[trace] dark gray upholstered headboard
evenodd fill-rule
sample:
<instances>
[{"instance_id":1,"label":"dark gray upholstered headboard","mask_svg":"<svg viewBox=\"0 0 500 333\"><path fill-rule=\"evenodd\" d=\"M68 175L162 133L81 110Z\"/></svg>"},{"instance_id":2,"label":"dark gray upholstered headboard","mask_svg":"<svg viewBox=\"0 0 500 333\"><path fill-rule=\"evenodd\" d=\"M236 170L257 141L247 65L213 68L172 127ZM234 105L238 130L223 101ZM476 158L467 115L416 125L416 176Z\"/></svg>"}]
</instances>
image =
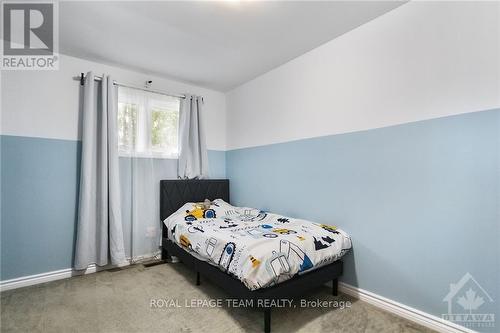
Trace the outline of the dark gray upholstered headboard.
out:
<instances>
[{"instance_id":1,"label":"dark gray upholstered headboard","mask_svg":"<svg viewBox=\"0 0 500 333\"><path fill-rule=\"evenodd\" d=\"M213 200L219 198L229 203L229 180L225 179L210 179L198 180L195 179L191 180L160 180L160 215L162 226L164 220L169 216L175 212L187 202L201 202L206 199Z\"/></svg>"}]
</instances>

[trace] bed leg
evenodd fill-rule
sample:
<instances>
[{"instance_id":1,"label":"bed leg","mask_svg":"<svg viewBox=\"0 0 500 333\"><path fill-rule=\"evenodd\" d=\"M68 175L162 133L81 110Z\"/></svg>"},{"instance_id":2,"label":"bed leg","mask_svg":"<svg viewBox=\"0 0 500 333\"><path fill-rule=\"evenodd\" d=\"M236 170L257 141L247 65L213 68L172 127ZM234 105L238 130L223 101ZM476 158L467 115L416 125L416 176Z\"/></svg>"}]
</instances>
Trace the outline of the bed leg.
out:
<instances>
[{"instance_id":1,"label":"bed leg","mask_svg":"<svg viewBox=\"0 0 500 333\"><path fill-rule=\"evenodd\" d=\"M334 296L338 296L338 279L336 278L332 280L332 295Z\"/></svg>"},{"instance_id":2,"label":"bed leg","mask_svg":"<svg viewBox=\"0 0 500 333\"><path fill-rule=\"evenodd\" d=\"M170 256L165 248L162 248L161 253L161 259L165 262L169 262L171 261L171 257Z\"/></svg>"},{"instance_id":3,"label":"bed leg","mask_svg":"<svg viewBox=\"0 0 500 333\"><path fill-rule=\"evenodd\" d=\"M264 332L266 333L270 333L271 331L271 308L267 308L265 309L264 310Z\"/></svg>"},{"instance_id":4,"label":"bed leg","mask_svg":"<svg viewBox=\"0 0 500 333\"><path fill-rule=\"evenodd\" d=\"M197 272L196 279L196 285L199 286L201 284L200 279L200 274L201 273Z\"/></svg>"}]
</instances>

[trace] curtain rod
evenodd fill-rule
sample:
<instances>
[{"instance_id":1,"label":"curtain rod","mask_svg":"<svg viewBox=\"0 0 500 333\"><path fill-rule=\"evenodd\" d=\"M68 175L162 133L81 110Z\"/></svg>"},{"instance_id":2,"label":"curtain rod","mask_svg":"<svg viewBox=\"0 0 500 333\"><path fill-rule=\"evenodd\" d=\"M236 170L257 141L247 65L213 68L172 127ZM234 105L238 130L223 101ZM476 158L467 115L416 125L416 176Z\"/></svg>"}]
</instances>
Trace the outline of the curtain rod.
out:
<instances>
[{"instance_id":1,"label":"curtain rod","mask_svg":"<svg viewBox=\"0 0 500 333\"><path fill-rule=\"evenodd\" d=\"M154 93L167 96L180 98L185 100L186 96L185 95L173 94L168 93L145 88L141 87L134 86L117 82L118 81L113 81L113 84L117 86L125 87L138 90ZM78 76L74 77L74 79L79 81L82 86L84 83L85 74L83 73L82 73ZM102 81L102 77L94 75L94 80L97 81Z\"/></svg>"}]
</instances>

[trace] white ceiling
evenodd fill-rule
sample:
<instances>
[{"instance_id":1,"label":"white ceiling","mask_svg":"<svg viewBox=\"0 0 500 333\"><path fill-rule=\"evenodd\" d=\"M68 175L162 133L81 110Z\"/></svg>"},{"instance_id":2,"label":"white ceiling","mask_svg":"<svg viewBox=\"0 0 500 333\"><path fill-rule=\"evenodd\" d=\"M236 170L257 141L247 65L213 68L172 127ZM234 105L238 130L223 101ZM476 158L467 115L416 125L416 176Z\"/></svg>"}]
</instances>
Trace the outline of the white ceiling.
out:
<instances>
[{"instance_id":1,"label":"white ceiling","mask_svg":"<svg viewBox=\"0 0 500 333\"><path fill-rule=\"evenodd\" d=\"M65 54L129 68L222 91L227 91L272 69L350 30L379 16L404 3L391 1L311 2L244 2L232 1L208 2L116 1L106 2L72 1L60 3L60 52Z\"/></svg>"}]
</instances>

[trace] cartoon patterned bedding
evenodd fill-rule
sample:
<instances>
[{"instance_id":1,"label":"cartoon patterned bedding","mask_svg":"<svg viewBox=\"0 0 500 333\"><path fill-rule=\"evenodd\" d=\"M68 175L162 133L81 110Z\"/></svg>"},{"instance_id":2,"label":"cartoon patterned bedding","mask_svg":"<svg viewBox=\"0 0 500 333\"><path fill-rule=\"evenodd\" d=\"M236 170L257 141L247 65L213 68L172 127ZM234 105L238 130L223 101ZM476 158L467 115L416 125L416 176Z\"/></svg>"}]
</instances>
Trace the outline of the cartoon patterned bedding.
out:
<instances>
[{"instance_id":1,"label":"cartoon patterned bedding","mask_svg":"<svg viewBox=\"0 0 500 333\"><path fill-rule=\"evenodd\" d=\"M345 232L335 227L282 216L257 210L252 208L232 206L220 199L206 205L187 203L164 221L169 231L169 238L196 257L218 266L224 271L237 277L251 290L267 287L284 281L298 274L302 274L338 260L351 248L351 239Z\"/></svg>"}]
</instances>

